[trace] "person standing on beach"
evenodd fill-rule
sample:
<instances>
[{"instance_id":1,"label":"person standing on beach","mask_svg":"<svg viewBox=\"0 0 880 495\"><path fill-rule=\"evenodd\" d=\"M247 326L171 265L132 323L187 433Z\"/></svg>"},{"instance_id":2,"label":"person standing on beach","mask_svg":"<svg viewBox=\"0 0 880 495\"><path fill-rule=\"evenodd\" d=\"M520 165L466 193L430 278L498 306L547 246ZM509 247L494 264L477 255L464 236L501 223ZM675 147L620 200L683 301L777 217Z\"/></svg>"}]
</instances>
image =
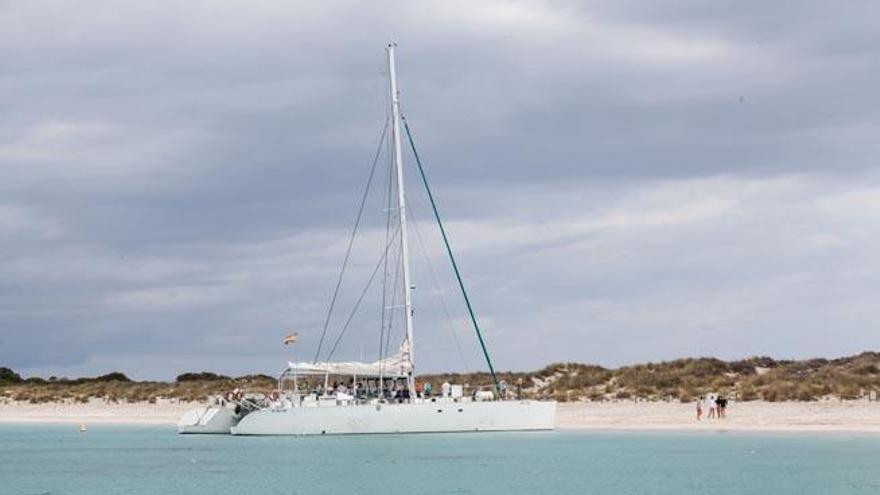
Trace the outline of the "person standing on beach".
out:
<instances>
[{"instance_id":1,"label":"person standing on beach","mask_svg":"<svg viewBox=\"0 0 880 495\"><path fill-rule=\"evenodd\" d=\"M700 421L703 413L702 406L704 399L705 398L701 395L698 399L696 403L696 417L697 421Z\"/></svg>"},{"instance_id":2,"label":"person standing on beach","mask_svg":"<svg viewBox=\"0 0 880 495\"><path fill-rule=\"evenodd\" d=\"M716 398L715 394L709 394L707 398L707 407L708 411L707 415L707 419L716 419L717 407Z\"/></svg>"},{"instance_id":3,"label":"person standing on beach","mask_svg":"<svg viewBox=\"0 0 880 495\"><path fill-rule=\"evenodd\" d=\"M717 413L718 419L723 419L726 417L726 413L727 399L720 394L716 400L717 408Z\"/></svg>"}]
</instances>

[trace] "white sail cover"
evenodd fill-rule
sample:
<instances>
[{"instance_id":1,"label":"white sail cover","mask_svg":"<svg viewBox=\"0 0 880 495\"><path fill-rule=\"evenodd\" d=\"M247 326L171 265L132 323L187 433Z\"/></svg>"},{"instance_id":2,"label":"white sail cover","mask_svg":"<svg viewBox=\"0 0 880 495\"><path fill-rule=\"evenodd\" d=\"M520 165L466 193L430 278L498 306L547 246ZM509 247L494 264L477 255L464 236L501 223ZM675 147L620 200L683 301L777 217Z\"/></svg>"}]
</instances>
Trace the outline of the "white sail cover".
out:
<instances>
[{"instance_id":1,"label":"white sail cover","mask_svg":"<svg viewBox=\"0 0 880 495\"><path fill-rule=\"evenodd\" d=\"M288 362L288 371L306 375L311 374L354 375L361 377L406 377L412 372L413 367L409 357L409 348L408 343L404 342L396 353L383 359L371 363L357 362L318 362L310 363L302 362L298 363Z\"/></svg>"}]
</instances>

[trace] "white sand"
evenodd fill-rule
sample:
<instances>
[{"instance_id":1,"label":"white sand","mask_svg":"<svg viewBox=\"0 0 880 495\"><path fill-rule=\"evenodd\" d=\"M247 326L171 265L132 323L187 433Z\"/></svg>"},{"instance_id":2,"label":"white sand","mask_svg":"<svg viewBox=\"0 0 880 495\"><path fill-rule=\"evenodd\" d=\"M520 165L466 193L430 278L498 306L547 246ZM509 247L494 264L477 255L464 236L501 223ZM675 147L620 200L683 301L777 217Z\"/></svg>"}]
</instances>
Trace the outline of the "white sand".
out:
<instances>
[{"instance_id":1,"label":"white sand","mask_svg":"<svg viewBox=\"0 0 880 495\"><path fill-rule=\"evenodd\" d=\"M74 423L81 424L104 423L135 424L175 424L184 412L204 405L196 403L178 403L174 401L162 401L152 404L146 402L130 403L106 403L101 400L92 399L89 403L56 403L34 404L19 402L0 402L0 422L53 423Z\"/></svg>"},{"instance_id":2,"label":"white sand","mask_svg":"<svg viewBox=\"0 0 880 495\"><path fill-rule=\"evenodd\" d=\"M831 400L819 402L791 402L773 403L758 401L729 404L726 420L708 420L696 421L695 403L685 404L673 402L637 402L629 401L598 403L559 403L557 422L560 429L617 429L702 430L804 431L875 432L880 433L880 402Z\"/></svg>"},{"instance_id":3,"label":"white sand","mask_svg":"<svg viewBox=\"0 0 880 495\"><path fill-rule=\"evenodd\" d=\"M733 403L728 407L728 419L695 421L694 404L620 401L601 403L561 403L558 408L557 423L560 429L700 430L713 431L736 430L768 431L867 432L880 433L880 402L855 401L795 402L777 403L757 402ZM185 411L203 405L195 403L177 403L173 401L161 401L157 403L109 404L99 400L93 400L87 404L54 403L44 404L32 404L0 401L0 422L61 423L91 424L102 423L137 424L174 424Z\"/></svg>"}]
</instances>

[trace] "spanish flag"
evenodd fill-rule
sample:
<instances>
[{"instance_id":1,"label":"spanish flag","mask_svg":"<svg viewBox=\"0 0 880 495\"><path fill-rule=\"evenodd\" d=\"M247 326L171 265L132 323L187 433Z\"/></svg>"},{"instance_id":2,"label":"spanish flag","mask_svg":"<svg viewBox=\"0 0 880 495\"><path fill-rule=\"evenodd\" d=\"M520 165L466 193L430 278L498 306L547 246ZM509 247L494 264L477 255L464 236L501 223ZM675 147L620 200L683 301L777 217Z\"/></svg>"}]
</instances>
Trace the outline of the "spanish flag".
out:
<instances>
[{"instance_id":1,"label":"spanish flag","mask_svg":"<svg viewBox=\"0 0 880 495\"><path fill-rule=\"evenodd\" d=\"M293 332L284 337L283 342L284 345L290 345L296 343L298 339L298 333L294 332Z\"/></svg>"}]
</instances>

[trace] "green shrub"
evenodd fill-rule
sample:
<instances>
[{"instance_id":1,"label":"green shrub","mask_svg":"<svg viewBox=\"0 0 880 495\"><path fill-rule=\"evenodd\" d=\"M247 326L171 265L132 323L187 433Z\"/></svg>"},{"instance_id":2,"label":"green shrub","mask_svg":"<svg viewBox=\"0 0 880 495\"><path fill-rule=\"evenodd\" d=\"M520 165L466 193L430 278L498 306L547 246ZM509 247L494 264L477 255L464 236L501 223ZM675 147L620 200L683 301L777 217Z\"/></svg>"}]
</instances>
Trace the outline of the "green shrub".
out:
<instances>
[{"instance_id":1,"label":"green shrub","mask_svg":"<svg viewBox=\"0 0 880 495\"><path fill-rule=\"evenodd\" d=\"M176 382L208 381L230 380L230 377L209 372L204 372L196 373L190 372L181 374L176 377Z\"/></svg>"},{"instance_id":2,"label":"green shrub","mask_svg":"<svg viewBox=\"0 0 880 495\"><path fill-rule=\"evenodd\" d=\"M92 381L101 382L108 382L112 381L123 382L131 382L131 380L124 374L120 372L112 372L107 374L91 379Z\"/></svg>"},{"instance_id":3,"label":"green shrub","mask_svg":"<svg viewBox=\"0 0 880 495\"><path fill-rule=\"evenodd\" d=\"M23 381L20 375L9 368L5 367L0 367L0 384L11 384L20 383Z\"/></svg>"}]
</instances>

